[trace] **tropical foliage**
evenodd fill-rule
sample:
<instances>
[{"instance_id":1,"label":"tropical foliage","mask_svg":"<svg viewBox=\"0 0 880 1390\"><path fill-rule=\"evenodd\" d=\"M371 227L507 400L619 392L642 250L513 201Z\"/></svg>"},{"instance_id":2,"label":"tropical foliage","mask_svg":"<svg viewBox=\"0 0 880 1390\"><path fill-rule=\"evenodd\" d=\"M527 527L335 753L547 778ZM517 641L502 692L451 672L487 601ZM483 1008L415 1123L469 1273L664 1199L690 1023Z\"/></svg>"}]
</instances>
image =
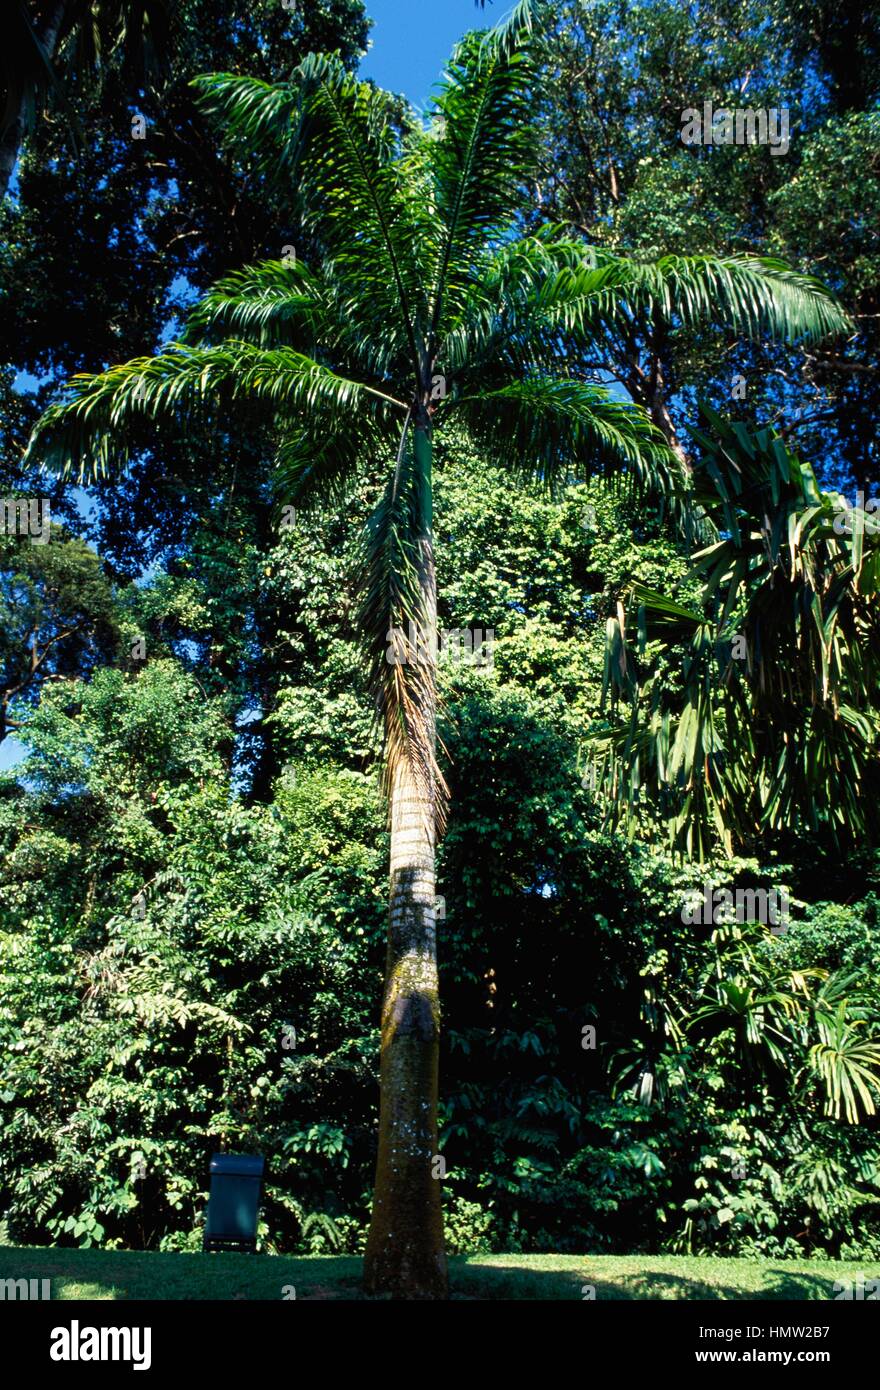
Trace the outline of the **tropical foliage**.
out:
<instances>
[{"instance_id":1,"label":"tropical foliage","mask_svg":"<svg viewBox=\"0 0 880 1390\"><path fill-rule=\"evenodd\" d=\"M826 831L840 850L876 836L877 777L880 548L874 512L818 487L814 471L769 430L751 434L742 424L727 424L707 407L703 413L711 433L694 432L704 451L695 471L695 498L709 543L696 551L682 590L697 592L691 605L636 583L631 589L641 653L628 644L625 613L608 619L606 686L631 697L633 715L625 728L595 735L604 780L632 828L638 821L642 790L657 801L672 845L703 856L717 838L727 848L754 849L766 834L780 833L800 820ZM680 681L670 681L670 668L680 663Z\"/></svg>"},{"instance_id":2,"label":"tropical foliage","mask_svg":"<svg viewBox=\"0 0 880 1390\"><path fill-rule=\"evenodd\" d=\"M360 3L230 5L208 25L197 2L180 5L189 40L137 74L148 137L138 149L118 131L131 91L126 31L101 29L110 7L87 6L102 55L75 77L72 28L34 104L0 222L5 373L0 380L3 491L11 498L51 497L51 542L0 539L0 733L0 997L0 1216L6 1241L198 1249L210 1153L223 1148L267 1155L269 1175L259 1243L264 1251L364 1252L376 1169L380 1101L403 1093L388 1059L396 1007L429 995L428 1063L403 1073L412 1100L430 1115L407 1217L433 1254L441 1156L446 1249L683 1252L880 1259L877 778L879 550L868 498L877 483L875 182L859 171L876 156L877 43L861 8L817 29L803 6L779 6L759 25L731 4L521 4L498 29L458 45L427 118L355 75L367 28ZM785 160L764 149L686 149L676 123L691 93L739 105L744 70L753 106L790 103L802 125ZM431 968L434 926L444 1029L437 1035L434 987L387 970L388 860L412 833L420 859L392 880L392 901ZM491 662L410 660L435 625L442 633L492 633ZM717 888L722 896L784 894L783 929L735 906L696 915ZM72 158L73 116L94 134ZM405 1292L443 1290L421 1271ZM401 1287L386 1265L373 1287Z\"/></svg>"}]
</instances>

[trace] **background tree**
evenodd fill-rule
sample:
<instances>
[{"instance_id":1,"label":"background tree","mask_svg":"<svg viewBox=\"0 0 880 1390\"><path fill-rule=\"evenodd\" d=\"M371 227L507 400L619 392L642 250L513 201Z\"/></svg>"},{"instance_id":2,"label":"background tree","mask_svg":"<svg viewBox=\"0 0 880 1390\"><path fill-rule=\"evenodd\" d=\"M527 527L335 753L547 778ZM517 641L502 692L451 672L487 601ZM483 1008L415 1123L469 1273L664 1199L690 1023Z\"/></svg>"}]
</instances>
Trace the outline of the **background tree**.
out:
<instances>
[{"instance_id":1,"label":"background tree","mask_svg":"<svg viewBox=\"0 0 880 1390\"><path fill-rule=\"evenodd\" d=\"M49 544L39 545L7 537L0 539L0 741L19 724L12 712L13 703L22 712L38 703L41 684L48 678L89 671L113 658L119 640L118 613L99 559L79 538L62 536L57 526Z\"/></svg>"},{"instance_id":2,"label":"background tree","mask_svg":"<svg viewBox=\"0 0 880 1390\"><path fill-rule=\"evenodd\" d=\"M167 64L173 36L179 43L183 30L174 31L177 7L172 0L124 0L124 4L109 4L104 0L13 0L3 24L3 60L0 69L0 97L4 103L0 120L0 199L5 194L23 138L43 109L51 105L63 113L74 150L79 128L65 89L76 80L95 80L115 54L121 54L130 87L137 87L151 70L157 73Z\"/></svg>"},{"instance_id":3,"label":"background tree","mask_svg":"<svg viewBox=\"0 0 880 1390\"><path fill-rule=\"evenodd\" d=\"M596 4L563 3L548 10L542 31L544 156L536 190L535 220L562 217L577 225L590 240L628 254L776 254L806 273L818 274L841 298L855 323L851 337L796 353L758 338L737 342L718 324L673 331L642 317L629 334L594 355L594 367L627 385L660 425L666 411L687 450L696 392L751 424L773 422L817 465L821 479L839 488L872 488L880 482L877 448L876 215L878 145L876 119L880 25L876 12L848 4L834 10L824 4L771 5L762 24L733 3L682 6L665 0L601 0ZM716 109L788 109L791 141L784 156L765 146L683 145L681 112L706 102ZM858 76L843 73L842 53L859 52Z\"/></svg>"}]
</instances>

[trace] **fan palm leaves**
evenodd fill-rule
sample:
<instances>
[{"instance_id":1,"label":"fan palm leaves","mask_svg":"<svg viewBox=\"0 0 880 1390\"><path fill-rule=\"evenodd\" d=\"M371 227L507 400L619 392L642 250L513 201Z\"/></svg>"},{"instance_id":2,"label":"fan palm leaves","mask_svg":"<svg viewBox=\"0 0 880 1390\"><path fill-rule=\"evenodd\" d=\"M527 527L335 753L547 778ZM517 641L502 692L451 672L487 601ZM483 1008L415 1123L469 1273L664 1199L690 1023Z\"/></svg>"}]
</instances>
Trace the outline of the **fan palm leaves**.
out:
<instances>
[{"instance_id":1,"label":"fan palm leaves","mask_svg":"<svg viewBox=\"0 0 880 1390\"><path fill-rule=\"evenodd\" d=\"M864 1024L847 1019L841 1007L833 1018L820 1021L821 1040L810 1049L810 1065L822 1080L827 1095L826 1114L840 1120L842 1113L850 1123L857 1123L861 1112L873 1116L876 1112L876 1100L880 1093L880 1042L864 1035Z\"/></svg>"},{"instance_id":2,"label":"fan palm leaves","mask_svg":"<svg viewBox=\"0 0 880 1390\"><path fill-rule=\"evenodd\" d=\"M812 340L843 325L839 309L823 291L769 262L675 259L648 266L594 253L557 227L522 236L535 158L535 76L529 43L540 5L523 0L497 30L464 39L454 52L428 125L417 124L386 94L353 78L336 59L312 54L278 87L228 73L197 79L200 100L229 145L243 147L263 177L283 189L318 252L308 268L282 259L245 268L219 282L194 311L179 342L157 355L76 379L47 413L30 443L33 456L87 479L130 462L160 426L182 429L199 420L219 428L235 418L265 417L276 430L279 497L300 506L327 506L371 464L387 459L387 485L364 534L362 628L372 689L385 740L385 778L391 821L391 904L383 1022L379 1159L366 1277L372 1289L432 1297L446 1289L438 1187L431 1168L437 1149L437 994L433 854L444 816L445 790L436 755L436 588L432 527L432 438L453 421L506 467L545 481L601 470L679 496L685 487L679 460L643 410L584 379L583 356L601 335L626 333L636 313L669 313L688 323L700 318Z\"/></svg>"},{"instance_id":3,"label":"fan palm leaves","mask_svg":"<svg viewBox=\"0 0 880 1390\"><path fill-rule=\"evenodd\" d=\"M860 1001L857 978L833 975L819 991L815 1003L815 1015L818 1038L809 1051L809 1072L818 1077L824 1087L826 1115L836 1120L844 1116L849 1123L857 1123L861 1113L875 1115L880 1091L880 1041L867 1033L871 1022L872 1009Z\"/></svg>"},{"instance_id":4,"label":"fan palm leaves","mask_svg":"<svg viewBox=\"0 0 880 1390\"><path fill-rule=\"evenodd\" d=\"M759 928L731 924L717 927L712 933L710 957L700 987L697 1005L682 1022L682 1033L687 1036L725 1028L732 1030L741 1062L748 1068L753 1063L784 1067L799 1030L807 1019L811 1000L810 985L813 980L826 980L826 972L816 969L774 970L767 959L764 934Z\"/></svg>"},{"instance_id":5,"label":"fan palm leaves","mask_svg":"<svg viewBox=\"0 0 880 1390\"><path fill-rule=\"evenodd\" d=\"M627 819L632 832L650 806L666 820L671 845L703 859L719 840L729 852L765 832L794 826L800 818L842 846L866 831L875 820L878 729L876 698L880 669L877 596L880 579L880 530L871 515L820 489L812 469L769 431L728 424L706 406L703 430L695 432L703 452L695 473L696 499L714 538L693 556L692 579L699 583L699 601L689 606L635 584L628 599L638 610L642 650L648 630L662 647L651 668L627 639L624 607L609 623L606 663L606 691L632 701L629 719L613 729L596 730L594 749L603 764L606 790L613 790L610 815ZM681 690L668 675L679 665Z\"/></svg>"},{"instance_id":6,"label":"fan palm leaves","mask_svg":"<svg viewBox=\"0 0 880 1390\"><path fill-rule=\"evenodd\" d=\"M740 1074L761 1071L769 1078L795 1072L795 1088L806 1106L818 1082L825 1115L854 1124L875 1113L880 1090L880 1041L869 1033L871 1011L862 1004L858 978L811 968L791 969L777 965L764 928L752 925L728 925L714 928L710 942L710 957L699 986L695 1007L688 1009L671 1035L690 1044L726 1033L733 1037Z\"/></svg>"}]
</instances>

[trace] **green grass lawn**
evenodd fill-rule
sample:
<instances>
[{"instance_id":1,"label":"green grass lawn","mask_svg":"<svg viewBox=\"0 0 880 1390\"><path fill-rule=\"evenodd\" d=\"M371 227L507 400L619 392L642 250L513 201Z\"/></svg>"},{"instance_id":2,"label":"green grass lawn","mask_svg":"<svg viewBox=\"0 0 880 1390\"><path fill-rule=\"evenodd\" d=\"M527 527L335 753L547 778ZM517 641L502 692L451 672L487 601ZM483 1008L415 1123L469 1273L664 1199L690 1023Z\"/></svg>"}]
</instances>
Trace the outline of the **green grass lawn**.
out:
<instances>
[{"instance_id":1,"label":"green grass lawn","mask_svg":"<svg viewBox=\"0 0 880 1390\"><path fill-rule=\"evenodd\" d=\"M458 1256L450 1261L452 1296L463 1299L566 1300L583 1298L583 1285L593 1285L596 1299L708 1300L826 1300L835 1298L834 1281L880 1278L880 1264L825 1261L753 1261L704 1257L582 1256L535 1254ZM20 1247L0 1247L0 1278L50 1278L53 1300L282 1300L286 1286L294 1287L297 1300L360 1299L360 1259L353 1257L279 1257L226 1254L211 1255Z\"/></svg>"}]
</instances>

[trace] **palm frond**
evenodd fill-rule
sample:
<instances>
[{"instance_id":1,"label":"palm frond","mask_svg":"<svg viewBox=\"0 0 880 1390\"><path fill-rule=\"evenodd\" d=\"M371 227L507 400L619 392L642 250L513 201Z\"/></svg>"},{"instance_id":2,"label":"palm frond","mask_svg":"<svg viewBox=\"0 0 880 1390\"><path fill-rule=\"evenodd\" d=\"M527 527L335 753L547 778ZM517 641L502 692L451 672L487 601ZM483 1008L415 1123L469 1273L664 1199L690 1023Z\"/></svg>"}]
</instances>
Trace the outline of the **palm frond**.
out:
<instances>
[{"instance_id":1,"label":"palm frond","mask_svg":"<svg viewBox=\"0 0 880 1390\"><path fill-rule=\"evenodd\" d=\"M62 473L77 472L80 479L101 477L116 468L124 468L137 447L130 429L143 422L164 423L182 429L194 418L213 421L236 402L252 402L271 418L289 419L291 415L314 413L317 420L326 425L327 414L343 420L356 409L365 409L381 421L401 404L371 387L340 376L312 358L288 348L261 349L244 342L231 340L218 347L194 348L177 343L155 357L136 359L98 374L73 377L66 398L49 408L40 421L28 447L28 458Z\"/></svg>"},{"instance_id":2,"label":"palm frond","mask_svg":"<svg viewBox=\"0 0 880 1390\"><path fill-rule=\"evenodd\" d=\"M566 355L575 360L588 347L598 345L611 328L618 301L614 290L626 274L626 261L609 259L600 267L592 264L590 249L563 234L562 229L550 225L537 234L490 247L476 256L454 306L455 312L447 317L437 356L449 378L478 379L493 363L557 365Z\"/></svg>"},{"instance_id":3,"label":"palm frond","mask_svg":"<svg viewBox=\"0 0 880 1390\"><path fill-rule=\"evenodd\" d=\"M880 1043L863 1035L861 1021L848 1018L846 1004L842 1002L832 1015L816 1014L821 1040L811 1047L809 1057L810 1066L822 1080L826 1095L826 1113L838 1120L843 1112L849 1123L858 1123L861 1112L870 1117L876 1113L876 1099L880 1094Z\"/></svg>"},{"instance_id":4,"label":"palm frond","mask_svg":"<svg viewBox=\"0 0 880 1390\"><path fill-rule=\"evenodd\" d=\"M533 375L444 402L443 410L459 417L488 457L527 476L538 477L550 486L573 472L623 475L663 496L678 497L682 484L679 462L641 408L613 399L607 390L572 378Z\"/></svg>"},{"instance_id":5,"label":"palm frond","mask_svg":"<svg viewBox=\"0 0 880 1390\"><path fill-rule=\"evenodd\" d=\"M650 263L629 261L627 280L621 286L620 294L635 310L658 311L670 322L677 319L690 327L716 323L753 339L811 344L852 330L851 320L829 291L813 278L793 271L776 258L746 256L713 257L705 256L667 256Z\"/></svg>"},{"instance_id":6,"label":"palm frond","mask_svg":"<svg viewBox=\"0 0 880 1390\"><path fill-rule=\"evenodd\" d=\"M511 28L509 43L500 43L497 31L487 36L469 34L454 51L435 104L439 137L432 143L431 162L436 209L443 228L442 246L431 295L433 340L441 338L446 320L454 320L472 273L476 252L505 234L514 221L537 160L538 144L533 114L535 66L522 42L529 30L521 25Z\"/></svg>"},{"instance_id":7,"label":"palm frond","mask_svg":"<svg viewBox=\"0 0 880 1390\"><path fill-rule=\"evenodd\" d=\"M350 311L349 297L337 282L327 280L299 261L267 261L233 272L213 286L189 314L181 340L192 347L222 343L228 338L243 339L259 347L287 345L314 357L345 365L354 376L391 383L392 377L397 388L408 395L411 384L400 369L401 338L389 332L373 334Z\"/></svg>"},{"instance_id":8,"label":"palm frond","mask_svg":"<svg viewBox=\"0 0 880 1390\"><path fill-rule=\"evenodd\" d=\"M324 301L321 285L302 262L266 261L231 273L215 284L190 312L181 340L190 345L221 342L228 338L242 339L261 347L283 344L313 351L316 340L326 330Z\"/></svg>"},{"instance_id":9,"label":"palm frond","mask_svg":"<svg viewBox=\"0 0 880 1390\"><path fill-rule=\"evenodd\" d=\"M360 410L347 411L340 415L332 409L323 411L313 409L305 422L294 418L284 423L281 440L275 455L272 481L275 498L279 504L290 503L308 513L343 502L365 459L388 454L397 420L379 420L373 413Z\"/></svg>"},{"instance_id":10,"label":"palm frond","mask_svg":"<svg viewBox=\"0 0 880 1390\"><path fill-rule=\"evenodd\" d=\"M217 120L227 138L252 150L269 171L279 160L295 182L290 191L305 224L318 241L328 262L328 277L337 280L343 289L345 314L385 339L390 336L408 353L413 374L420 375L424 363L418 340L428 318L424 267L430 260L437 231L430 210L422 142L413 134L402 140L392 98L371 84L360 82L335 58L311 54L294 70L289 83L276 87L223 73L196 79L203 107Z\"/></svg>"},{"instance_id":11,"label":"palm frond","mask_svg":"<svg viewBox=\"0 0 880 1390\"><path fill-rule=\"evenodd\" d=\"M530 344L536 354L593 348L608 360L615 358L614 337L640 320L650 324L658 314L671 326L679 324L692 328L716 326L756 339L809 344L851 329L845 312L819 282L790 270L777 261L754 257L664 257L652 262L641 262L587 246L549 227L542 236L511 243L491 253L476 267L460 303L456 321L448 326L440 356L453 367L476 344L479 354L489 358L493 347Z\"/></svg>"},{"instance_id":12,"label":"palm frond","mask_svg":"<svg viewBox=\"0 0 880 1390\"><path fill-rule=\"evenodd\" d=\"M502 56L513 47L521 44L524 38L532 34L543 7L542 0L518 0L512 8L487 36L489 41ZM485 9L485 0L478 0L481 9Z\"/></svg>"},{"instance_id":13,"label":"palm frond","mask_svg":"<svg viewBox=\"0 0 880 1390\"><path fill-rule=\"evenodd\" d=\"M197 75L190 84L196 91L199 106L218 128L227 144L247 155L260 171L277 182L279 172L292 183L296 176L305 98L304 85L293 82L273 85L260 79L226 72Z\"/></svg>"},{"instance_id":14,"label":"palm frond","mask_svg":"<svg viewBox=\"0 0 880 1390\"><path fill-rule=\"evenodd\" d=\"M627 600L638 607L642 652L649 622L657 646L650 662L636 654L626 640L624 615L610 620L606 656L606 689L632 706L627 721L595 728L589 742L602 765L609 818L622 820L633 832L651 811L665 820L673 847L704 859L716 838L732 854L735 840L746 847L765 831L787 831L800 822L827 834L843 848L855 836L872 834L876 822L878 722L869 694L880 684L880 635L877 630L878 537L854 516L853 535L839 534L840 498L820 491L812 469L769 432L728 423L703 406L704 428L696 434L703 451L694 466L695 496L715 529L715 542L696 553L689 581L700 581L700 602L692 609L635 584ZM681 684L668 680L668 663L680 666Z\"/></svg>"}]
</instances>

